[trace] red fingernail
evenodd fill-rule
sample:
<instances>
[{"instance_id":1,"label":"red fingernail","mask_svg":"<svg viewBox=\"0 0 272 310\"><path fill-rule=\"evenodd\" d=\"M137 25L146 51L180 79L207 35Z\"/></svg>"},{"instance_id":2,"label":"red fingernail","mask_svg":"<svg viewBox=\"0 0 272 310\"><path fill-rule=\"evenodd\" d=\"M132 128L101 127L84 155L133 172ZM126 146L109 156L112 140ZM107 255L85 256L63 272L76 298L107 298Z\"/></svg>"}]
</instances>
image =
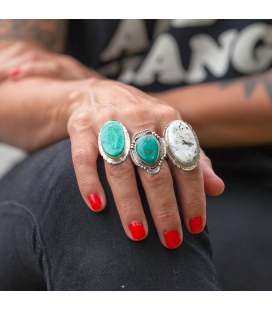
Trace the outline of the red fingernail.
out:
<instances>
[{"instance_id":1,"label":"red fingernail","mask_svg":"<svg viewBox=\"0 0 272 310\"><path fill-rule=\"evenodd\" d=\"M138 240L144 238L146 235L146 233L142 223L140 222L135 222L137 221L133 222L129 225L129 226L131 233L134 239Z\"/></svg>"},{"instance_id":2,"label":"red fingernail","mask_svg":"<svg viewBox=\"0 0 272 310\"><path fill-rule=\"evenodd\" d=\"M202 232L203 226L203 222L202 217L194 217L196 218L192 218L189 223L191 232L196 233L200 232L201 230Z\"/></svg>"},{"instance_id":3,"label":"red fingernail","mask_svg":"<svg viewBox=\"0 0 272 310\"><path fill-rule=\"evenodd\" d=\"M181 244L181 238L178 231L177 230L173 230L164 234L165 241L167 246L169 249L173 249L177 247Z\"/></svg>"},{"instance_id":4,"label":"red fingernail","mask_svg":"<svg viewBox=\"0 0 272 310\"><path fill-rule=\"evenodd\" d=\"M93 194L89 196L88 199L93 210L99 210L101 208L102 204L101 200L99 196L95 194Z\"/></svg>"},{"instance_id":5,"label":"red fingernail","mask_svg":"<svg viewBox=\"0 0 272 310\"><path fill-rule=\"evenodd\" d=\"M12 77L18 76L20 74L21 70L20 68L15 68L9 71L9 75Z\"/></svg>"}]
</instances>

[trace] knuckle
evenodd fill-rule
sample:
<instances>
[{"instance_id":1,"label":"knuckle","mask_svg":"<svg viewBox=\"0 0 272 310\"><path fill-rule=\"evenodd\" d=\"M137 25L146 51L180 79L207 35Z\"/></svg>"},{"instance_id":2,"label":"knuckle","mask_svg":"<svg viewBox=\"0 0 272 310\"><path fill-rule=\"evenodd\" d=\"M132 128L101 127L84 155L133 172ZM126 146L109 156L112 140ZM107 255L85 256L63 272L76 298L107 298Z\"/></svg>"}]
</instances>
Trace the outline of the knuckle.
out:
<instances>
[{"instance_id":1,"label":"knuckle","mask_svg":"<svg viewBox=\"0 0 272 310\"><path fill-rule=\"evenodd\" d=\"M158 223L163 223L167 222L172 223L176 223L176 222L178 218L178 214L176 210L172 208L165 208L164 210L160 210L156 215L156 219Z\"/></svg>"},{"instance_id":2,"label":"knuckle","mask_svg":"<svg viewBox=\"0 0 272 310\"><path fill-rule=\"evenodd\" d=\"M87 167L94 166L96 162L96 160L95 162L91 156L88 156L88 151L82 148L77 148L73 153L73 161L76 167L81 166L89 166Z\"/></svg>"},{"instance_id":3,"label":"knuckle","mask_svg":"<svg viewBox=\"0 0 272 310\"><path fill-rule=\"evenodd\" d=\"M139 207L139 205L135 202L130 199L128 200L123 200L118 207L119 213L122 214L123 217L130 216L134 214L137 214Z\"/></svg>"},{"instance_id":4,"label":"knuckle","mask_svg":"<svg viewBox=\"0 0 272 310\"><path fill-rule=\"evenodd\" d=\"M112 164L108 165L107 170L107 174L109 178L114 179L119 183L127 183L128 179L131 178L131 173L129 173L130 171L126 165L124 161L122 164L118 165L114 165Z\"/></svg>"},{"instance_id":5,"label":"knuckle","mask_svg":"<svg viewBox=\"0 0 272 310\"><path fill-rule=\"evenodd\" d=\"M95 183L92 179L88 178L79 178L78 183L79 187L83 193L87 193L92 192L92 188L95 188Z\"/></svg>"},{"instance_id":6,"label":"knuckle","mask_svg":"<svg viewBox=\"0 0 272 310\"><path fill-rule=\"evenodd\" d=\"M200 195L202 194L198 195L195 196L199 196L197 198L187 201L184 206L186 210L192 210L196 213L202 213L206 206L205 199L204 195Z\"/></svg>"},{"instance_id":7,"label":"knuckle","mask_svg":"<svg viewBox=\"0 0 272 310\"><path fill-rule=\"evenodd\" d=\"M141 105L133 105L132 109L131 106L124 110L125 119L129 120L133 120L135 131L140 131L144 129L147 129L154 130L155 126L157 122L154 113L154 109L151 109L146 106L145 107Z\"/></svg>"},{"instance_id":8,"label":"knuckle","mask_svg":"<svg viewBox=\"0 0 272 310\"><path fill-rule=\"evenodd\" d=\"M53 62L52 65L52 69L51 67L52 73L53 75L57 76L61 73L61 69L62 69L60 64L57 62Z\"/></svg>"},{"instance_id":9,"label":"knuckle","mask_svg":"<svg viewBox=\"0 0 272 310\"><path fill-rule=\"evenodd\" d=\"M164 189L165 187L169 187L169 184L171 184L170 174L169 169L166 168L165 165L162 165L160 170L159 173L153 174L145 173L145 177L147 180L147 182L151 188L158 190L160 189Z\"/></svg>"},{"instance_id":10,"label":"knuckle","mask_svg":"<svg viewBox=\"0 0 272 310\"><path fill-rule=\"evenodd\" d=\"M90 130L91 126L91 121L90 114L86 112L82 112L76 116L75 117L71 122L70 129L72 133L79 133L83 132L87 130Z\"/></svg>"},{"instance_id":11,"label":"knuckle","mask_svg":"<svg viewBox=\"0 0 272 310\"><path fill-rule=\"evenodd\" d=\"M103 112L103 120L101 121L105 122L111 120L116 119L116 115L115 111L111 110L107 110Z\"/></svg>"},{"instance_id":12,"label":"knuckle","mask_svg":"<svg viewBox=\"0 0 272 310\"><path fill-rule=\"evenodd\" d=\"M184 172L183 177L184 181L191 183L199 184L201 181L202 180L201 175L199 171L199 168L198 167L190 171L185 171L185 174Z\"/></svg>"},{"instance_id":13,"label":"knuckle","mask_svg":"<svg viewBox=\"0 0 272 310\"><path fill-rule=\"evenodd\" d=\"M161 110L160 112L160 116L170 121L173 120L181 119L180 113L175 109L172 107L163 105Z\"/></svg>"}]
</instances>

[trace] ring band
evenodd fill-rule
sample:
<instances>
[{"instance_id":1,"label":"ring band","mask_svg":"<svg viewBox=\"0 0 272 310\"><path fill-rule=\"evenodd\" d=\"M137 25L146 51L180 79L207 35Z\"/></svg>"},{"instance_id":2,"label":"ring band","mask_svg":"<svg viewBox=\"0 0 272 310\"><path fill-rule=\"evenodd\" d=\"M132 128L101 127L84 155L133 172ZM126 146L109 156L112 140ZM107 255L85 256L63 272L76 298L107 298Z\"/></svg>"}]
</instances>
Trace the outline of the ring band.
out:
<instances>
[{"instance_id":1,"label":"ring band","mask_svg":"<svg viewBox=\"0 0 272 310\"><path fill-rule=\"evenodd\" d=\"M155 133L150 130L143 130L143 131L135 133L133 136L130 150L130 154L133 161L136 165L144 169L149 173L153 174L159 172L161 164L166 155L166 148L165 143L163 138L161 138Z\"/></svg>"},{"instance_id":2,"label":"ring band","mask_svg":"<svg viewBox=\"0 0 272 310\"><path fill-rule=\"evenodd\" d=\"M123 124L116 120L111 120L104 123L100 131L98 138L98 145L99 151L104 160L111 164L119 164L123 162L126 158L129 152L130 146L130 138L128 132Z\"/></svg>"},{"instance_id":3,"label":"ring band","mask_svg":"<svg viewBox=\"0 0 272 310\"><path fill-rule=\"evenodd\" d=\"M174 120L168 124L165 128L164 133L164 138L168 157L170 158L174 165L183 170L188 171L193 170L198 164L200 157L200 148L198 139L196 134L190 125L183 121L179 120Z\"/></svg>"}]
</instances>

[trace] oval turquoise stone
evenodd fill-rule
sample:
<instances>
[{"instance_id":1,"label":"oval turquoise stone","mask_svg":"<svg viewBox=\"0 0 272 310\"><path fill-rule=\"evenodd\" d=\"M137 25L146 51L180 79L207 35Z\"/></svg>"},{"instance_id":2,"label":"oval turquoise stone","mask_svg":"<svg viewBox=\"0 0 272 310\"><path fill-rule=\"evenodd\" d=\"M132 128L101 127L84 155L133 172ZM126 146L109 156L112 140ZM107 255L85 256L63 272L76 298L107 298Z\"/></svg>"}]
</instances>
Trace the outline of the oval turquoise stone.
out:
<instances>
[{"instance_id":1,"label":"oval turquoise stone","mask_svg":"<svg viewBox=\"0 0 272 310\"><path fill-rule=\"evenodd\" d=\"M101 130L100 136L101 144L103 149L108 155L112 157L116 157L120 155L123 151L125 146L125 138L124 131L122 126L119 122L115 120L110 120L112 121L107 121L103 126Z\"/></svg>"},{"instance_id":2,"label":"oval turquoise stone","mask_svg":"<svg viewBox=\"0 0 272 310\"><path fill-rule=\"evenodd\" d=\"M138 139L136 143L136 151L138 155L143 161L147 163L152 164L157 160L159 152L159 143L158 141L153 135L147 134Z\"/></svg>"}]
</instances>

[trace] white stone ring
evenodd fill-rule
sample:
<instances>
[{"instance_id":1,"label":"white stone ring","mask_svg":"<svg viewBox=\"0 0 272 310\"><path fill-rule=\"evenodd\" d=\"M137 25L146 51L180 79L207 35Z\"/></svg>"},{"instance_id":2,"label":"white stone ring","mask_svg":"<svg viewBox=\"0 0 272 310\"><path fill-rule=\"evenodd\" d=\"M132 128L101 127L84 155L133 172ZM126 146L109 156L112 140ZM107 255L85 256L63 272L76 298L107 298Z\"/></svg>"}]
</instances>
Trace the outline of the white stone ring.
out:
<instances>
[{"instance_id":1,"label":"white stone ring","mask_svg":"<svg viewBox=\"0 0 272 310\"><path fill-rule=\"evenodd\" d=\"M135 133L133 136L131 145L130 150L130 154L133 161L136 165L144 169L149 173L155 173L159 172L161 164L166 155L166 148L164 139L159 137L156 133L149 130L143 130L143 131Z\"/></svg>"},{"instance_id":2,"label":"white stone ring","mask_svg":"<svg viewBox=\"0 0 272 310\"><path fill-rule=\"evenodd\" d=\"M100 131L98 138L98 146L100 153L104 160L111 164L119 164L123 162L126 158L129 152L130 148L130 139L129 134L123 124L116 120L111 120L104 123Z\"/></svg>"},{"instance_id":3,"label":"white stone ring","mask_svg":"<svg viewBox=\"0 0 272 310\"><path fill-rule=\"evenodd\" d=\"M166 146L167 154L171 161L179 168L188 171L193 170L198 164L200 157L200 148L198 139L195 132L190 125L183 121L179 120L174 120L167 125L164 131L164 138Z\"/></svg>"}]
</instances>

